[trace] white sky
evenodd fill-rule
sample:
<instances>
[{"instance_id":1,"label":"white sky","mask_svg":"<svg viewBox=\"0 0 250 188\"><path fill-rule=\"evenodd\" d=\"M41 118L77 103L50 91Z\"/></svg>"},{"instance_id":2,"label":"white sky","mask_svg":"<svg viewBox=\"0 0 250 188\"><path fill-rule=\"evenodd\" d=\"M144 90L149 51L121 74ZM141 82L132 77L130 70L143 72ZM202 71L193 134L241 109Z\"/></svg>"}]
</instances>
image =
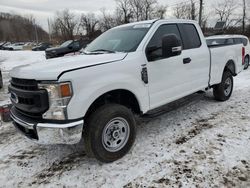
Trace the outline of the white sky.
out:
<instances>
[{"instance_id":1,"label":"white sky","mask_svg":"<svg viewBox=\"0 0 250 188\"><path fill-rule=\"evenodd\" d=\"M37 21L43 28L47 30L48 26L47 25L47 18L53 18L55 12L59 10L68 9L77 13L88 12L96 12L96 13L100 11L100 9L104 8L108 11L113 11L116 5L114 0L58 0L0 0L0 12L12 12L23 15L29 15L31 14L35 17ZM170 7L168 10L170 11L171 7L174 7L178 3L183 2L187 2L190 0L158 0L159 3ZM221 0L204 0L205 5L205 9L211 7ZM194 1L199 2L199 0Z\"/></svg>"}]
</instances>

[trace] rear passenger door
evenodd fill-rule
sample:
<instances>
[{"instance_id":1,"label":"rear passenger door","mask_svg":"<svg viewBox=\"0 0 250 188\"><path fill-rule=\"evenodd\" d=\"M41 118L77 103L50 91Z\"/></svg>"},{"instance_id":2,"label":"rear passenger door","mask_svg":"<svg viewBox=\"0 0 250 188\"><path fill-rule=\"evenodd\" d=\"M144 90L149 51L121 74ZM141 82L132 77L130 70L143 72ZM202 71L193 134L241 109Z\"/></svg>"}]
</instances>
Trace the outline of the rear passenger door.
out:
<instances>
[{"instance_id":1,"label":"rear passenger door","mask_svg":"<svg viewBox=\"0 0 250 188\"><path fill-rule=\"evenodd\" d=\"M199 32L194 24L184 23L186 24L178 24L183 42L183 49L182 54L184 59L190 59L190 63L184 64L183 68L186 73L188 76L187 81L186 79L187 85L186 85L191 91L195 91L203 89L208 86L209 78L210 60L210 56L208 48L205 42L203 44L200 37Z\"/></svg>"}]
</instances>

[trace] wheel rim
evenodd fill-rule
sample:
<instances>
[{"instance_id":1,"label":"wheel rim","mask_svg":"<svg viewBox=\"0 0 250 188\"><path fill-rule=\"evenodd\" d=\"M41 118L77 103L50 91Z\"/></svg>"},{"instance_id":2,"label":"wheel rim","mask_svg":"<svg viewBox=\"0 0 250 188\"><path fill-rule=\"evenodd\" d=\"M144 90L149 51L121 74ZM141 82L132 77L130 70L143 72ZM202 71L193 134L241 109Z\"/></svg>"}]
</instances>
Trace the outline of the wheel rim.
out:
<instances>
[{"instance_id":1,"label":"wheel rim","mask_svg":"<svg viewBox=\"0 0 250 188\"><path fill-rule=\"evenodd\" d=\"M112 152L116 152L120 150L125 146L129 138L130 130L129 124L124 118L118 117L109 121L106 125L103 131L102 136L102 142L103 146L107 151Z\"/></svg>"},{"instance_id":2,"label":"wheel rim","mask_svg":"<svg viewBox=\"0 0 250 188\"><path fill-rule=\"evenodd\" d=\"M232 88L232 80L229 78L228 77L225 81L225 83L224 92L225 96L229 96L231 92Z\"/></svg>"}]
</instances>

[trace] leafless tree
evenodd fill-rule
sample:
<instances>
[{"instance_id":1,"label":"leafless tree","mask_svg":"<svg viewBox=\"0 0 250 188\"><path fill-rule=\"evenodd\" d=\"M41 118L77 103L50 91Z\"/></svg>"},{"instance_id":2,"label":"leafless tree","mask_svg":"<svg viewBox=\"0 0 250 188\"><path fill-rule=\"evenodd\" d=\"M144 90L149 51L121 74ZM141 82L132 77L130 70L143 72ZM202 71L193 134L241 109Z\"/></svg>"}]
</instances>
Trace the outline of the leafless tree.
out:
<instances>
[{"instance_id":1,"label":"leafless tree","mask_svg":"<svg viewBox=\"0 0 250 188\"><path fill-rule=\"evenodd\" d=\"M99 24L102 31L105 31L110 29L111 28L121 24L121 15L118 14L114 15L110 13L107 12L106 9L101 9L101 13L102 13Z\"/></svg>"},{"instance_id":2,"label":"leafless tree","mask_svg":"<svg viewBox=\"0 0 250 188\"><path fill-rule=\"evenodd\" d=\"M143 18L141 19L145 20L152 19L152 16L155 10L155 6L157 5L157 0L144 0L143 13Z\"/></svg>"},{"instance_id":3,"label":"leafless tree","mask_svg":"<svg viewBox=\"0 0 250 188\"><path fill-rule=\"evenodd\" d=\"M135 21L139 21L142 20L143 8L144 4L143 6L144 1L142 0L130 0L130 4L133 12Z\"/></svg>"},{"instance_id":4,"label":"leafless tree","mask_svg":"<svg viewBox=\"0 0 250 188\"><path fill-rule=\"evenodd\" d=\"M174 11L173 13L176 18L179 19L193 19L191 18L196 16L194 16L195 12L193 5L185 2L184 3L180 3L175 6L173 11Z\"/></svg>"},{"instance_id":5,"label":"leafless tree","mask_svg":"<svg viewBox=\"0 0 250 188\"><path fill-rule=\"evenodd\" d=\"M157 5L155 8L155 10L153 14L153 18L155 18L164 19L166 12L168 8L168 7L163 5Z\"/></svg>"},{"instance_id":6,"label":"leafless tree","mask_svg":"<svg viewBox=\"0 0 250 188\"><path fill-rule=\"evenodd\" d=\"M230 26L235 25L239 23L241 19L235 17L235 11L237 10L238 6L236 0L223 0L223 1L218 3L214 8L215 8L215 12L219 19L217 20L226 22L225 29L226 29Z\"/></svg>"},{"instance_id":7,"label":"leafless tree","mask_svg":"<svg viewBox=\"0 0 250 188\"><path fill-rule=\"evenodd\" d=\"M117 6L116 12L118 12L123 16L123 20L121 21L124 23L129 23L132 17L133 17L132 6L131 8L130 0L115 0L117 5Z\"/></svg>"},{"instance_id":8,"label":"leafless tree","mask_svg":"<svg viewBox=\"0 0 250 188\"><path fill-rule=\"evenodd\" d=\"M41 40L45 41L48 40L48 35L35 21L34 23L35 18L31 15L22 16L13 14L5 13L0 13L0 41L10 41L17 42L34 41L36 37L34 32L36 27L37 35L37 37Z\"/></svg>"},{"instance_id":9,"label":"leafless tree","mask_svg":"<svg viewBox=\"0 0 250 188\"><path fill-rule=\"evenodd\" d=\"M91 38L92 38L92 36L98 29L97 27L99 22L94 13L90 13L88 14L82 14L81 17L79 26L85 31L87 36Z\"/></svg>"},{"instance_id":10,"label":"leafless tree","mask_svg":"<svg viewBox=\"0 0 250 188\"><path fill-rule=\"evenodd\" d=\"M56 34L55 33L61 36L62 39L65 40L74 39L74 33L77 27L78 23L76 16L67 9L65 9L65 10L57 12L56 15L56 17L53 24L52 23L52 28L54 32L52 33Z\"/></svg>"}]
</instances>

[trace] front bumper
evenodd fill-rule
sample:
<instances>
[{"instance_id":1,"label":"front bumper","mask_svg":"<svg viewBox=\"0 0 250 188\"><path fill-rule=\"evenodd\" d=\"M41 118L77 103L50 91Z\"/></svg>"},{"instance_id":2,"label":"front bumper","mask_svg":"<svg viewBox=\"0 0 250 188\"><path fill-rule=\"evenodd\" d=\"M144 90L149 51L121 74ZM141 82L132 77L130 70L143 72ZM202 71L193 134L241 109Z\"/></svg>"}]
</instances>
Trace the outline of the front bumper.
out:
<instances>
[{"instance_id":1,"label":"front bumper","mask_svg":"<svg viewBox=\"0 0 250 188\"><path fill-rule=\"evenodd\" d=\"M75 144L81 141L84 122L83 120L77 120L72 122L64 123L43 123L35 122L21 116L17 113L16 112L14 108L12 108L11 111L10 115L13 121L13 123L17 130L28 138L37 143L42 144Z\"/></svg>"}]
</instances>

